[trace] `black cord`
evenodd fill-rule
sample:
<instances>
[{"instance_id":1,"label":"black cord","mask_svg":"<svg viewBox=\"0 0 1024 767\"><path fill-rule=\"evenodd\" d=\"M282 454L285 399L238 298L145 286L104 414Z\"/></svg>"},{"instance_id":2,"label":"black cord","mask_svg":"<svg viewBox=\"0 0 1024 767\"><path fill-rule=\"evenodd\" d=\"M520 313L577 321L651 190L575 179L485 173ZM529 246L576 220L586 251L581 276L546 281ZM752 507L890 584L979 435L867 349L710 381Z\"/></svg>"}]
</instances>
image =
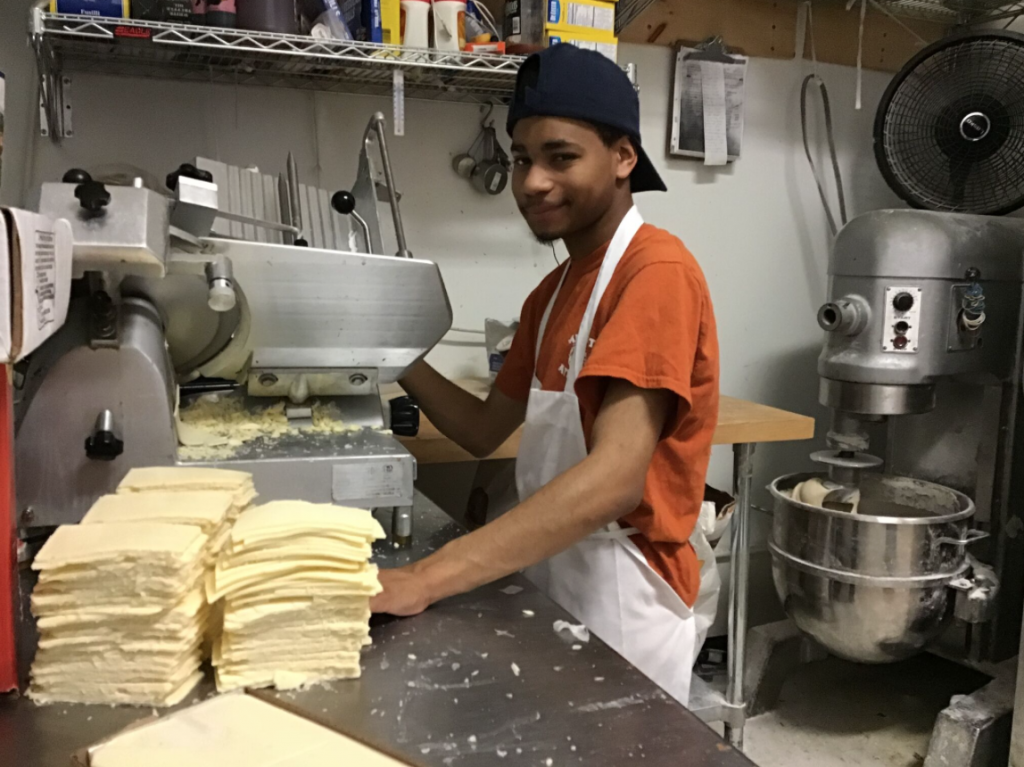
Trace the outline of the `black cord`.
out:
<instances>
[{"instance_id":1,"label":"black cord","mask_svg":"<svg viewBox=\"0 0 1024 767\"><path fill-rule=\"evenodd\" d=\"M560 265L562 263L558 259L555 247L552 241L548 244L550 245L553 257L556 263L556 265Z\"/></svg>"}]
</instances>

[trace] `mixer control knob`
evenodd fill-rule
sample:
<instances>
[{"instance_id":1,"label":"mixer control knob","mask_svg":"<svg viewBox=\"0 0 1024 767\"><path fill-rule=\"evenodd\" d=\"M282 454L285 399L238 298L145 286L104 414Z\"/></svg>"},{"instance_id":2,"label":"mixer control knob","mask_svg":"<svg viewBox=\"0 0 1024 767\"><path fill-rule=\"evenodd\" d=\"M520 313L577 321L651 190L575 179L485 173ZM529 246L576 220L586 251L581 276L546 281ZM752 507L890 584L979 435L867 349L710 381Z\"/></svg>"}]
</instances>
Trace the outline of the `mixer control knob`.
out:
<instances>
[{"instance_id":1,"label":"mixer control knob","mask_svg":"<svg viewBox=\"0 0 1024 767\"><path fill-rule=\"evenodd\" d=\"M173 191L176 189L179 177L184 177L206 182L213 183L213 175L208 171L199 169L191 163L183 163L178 169L167 176L165 182L167 187Z\"/></svg>"},{"instance_id":2,"label":"mixer control knob","mask_svg":"<svg viewBox=\"0 0 1024 767\"><path fill-rule=\"evenodd\" d=\"M906 337L901 335L897 335L892 341L893 347L899 350L903 350L907 347L908 341Z\"/></svg>"},{"instance_id":3,"label":"mixer control knob","mask_svg":"<svg viewBox=\"0 0 1024 767\"><path fill-rule=\"evenodd\" d=\"M914 298L910 293L902 292L893 297L893 305L896 310L900 312L907 312L914 306Z\"/></svg>"}]
</instances>

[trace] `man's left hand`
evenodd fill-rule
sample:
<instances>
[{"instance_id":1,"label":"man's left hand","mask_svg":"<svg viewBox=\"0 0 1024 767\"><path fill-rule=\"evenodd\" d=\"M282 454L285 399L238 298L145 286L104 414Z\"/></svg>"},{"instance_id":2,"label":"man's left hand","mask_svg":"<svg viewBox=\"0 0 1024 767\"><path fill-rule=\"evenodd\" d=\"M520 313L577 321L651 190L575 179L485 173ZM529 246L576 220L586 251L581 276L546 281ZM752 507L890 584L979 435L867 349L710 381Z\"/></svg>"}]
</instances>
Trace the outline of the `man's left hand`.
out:
<instances>
[{"instance_id":1,"label":"man's left hand","mask_svg":"<svg viewBox=\"0 0 1024 767\"><path fill-rule=\"evenodd\" d=\"M412 566L394 569L380 570L379 580L383 588L382 592L371 599L370 606L373 613L385 613L401 617L417 615L427 609L431 602L429 595L424 585L424 577L414 572Z\"/></svg>"}]
</instances>

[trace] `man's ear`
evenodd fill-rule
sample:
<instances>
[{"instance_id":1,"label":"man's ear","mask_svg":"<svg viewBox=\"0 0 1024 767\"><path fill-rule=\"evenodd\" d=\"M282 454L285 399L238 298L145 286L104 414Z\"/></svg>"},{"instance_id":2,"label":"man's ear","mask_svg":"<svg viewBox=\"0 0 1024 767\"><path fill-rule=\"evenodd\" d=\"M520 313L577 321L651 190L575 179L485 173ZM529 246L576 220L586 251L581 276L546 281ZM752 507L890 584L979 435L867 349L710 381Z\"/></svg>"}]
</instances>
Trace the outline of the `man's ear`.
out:
<instances>
[{"instance_id":1,"label":"man's ear","mask_svg":"<svg viewBox=\"0 0 1024 767\"><path fill-rule=\"evenodd\" d=\"M636 150L629 137L622 137L616 142L615 149L617 160L616 177L620 180L624 180L628 178L637 164L637 155Z\"/></svg>"}]
</instances>

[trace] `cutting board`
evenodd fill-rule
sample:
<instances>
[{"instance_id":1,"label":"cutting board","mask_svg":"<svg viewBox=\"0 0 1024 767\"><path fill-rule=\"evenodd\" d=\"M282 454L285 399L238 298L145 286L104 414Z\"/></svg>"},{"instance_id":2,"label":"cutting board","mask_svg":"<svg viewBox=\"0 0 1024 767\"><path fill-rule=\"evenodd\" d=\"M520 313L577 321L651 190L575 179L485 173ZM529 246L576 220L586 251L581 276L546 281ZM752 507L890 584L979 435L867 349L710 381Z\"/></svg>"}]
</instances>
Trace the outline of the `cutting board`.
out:
<instances>
[{"instance_id":1,"label":"cutting board","mask_svg":"<svg viewBox=\"0 0 1024 767\"><path fill-rule=\"evenodd\" d=\"M341 765L357 765L361 767L408 767L411 763L383 752L365 743L327 728L278 706L247 694L238 693L218 696L160 719L122 732L88 750L88 767L277 767L337 767Z\"/></svg>"}]
</instances>

